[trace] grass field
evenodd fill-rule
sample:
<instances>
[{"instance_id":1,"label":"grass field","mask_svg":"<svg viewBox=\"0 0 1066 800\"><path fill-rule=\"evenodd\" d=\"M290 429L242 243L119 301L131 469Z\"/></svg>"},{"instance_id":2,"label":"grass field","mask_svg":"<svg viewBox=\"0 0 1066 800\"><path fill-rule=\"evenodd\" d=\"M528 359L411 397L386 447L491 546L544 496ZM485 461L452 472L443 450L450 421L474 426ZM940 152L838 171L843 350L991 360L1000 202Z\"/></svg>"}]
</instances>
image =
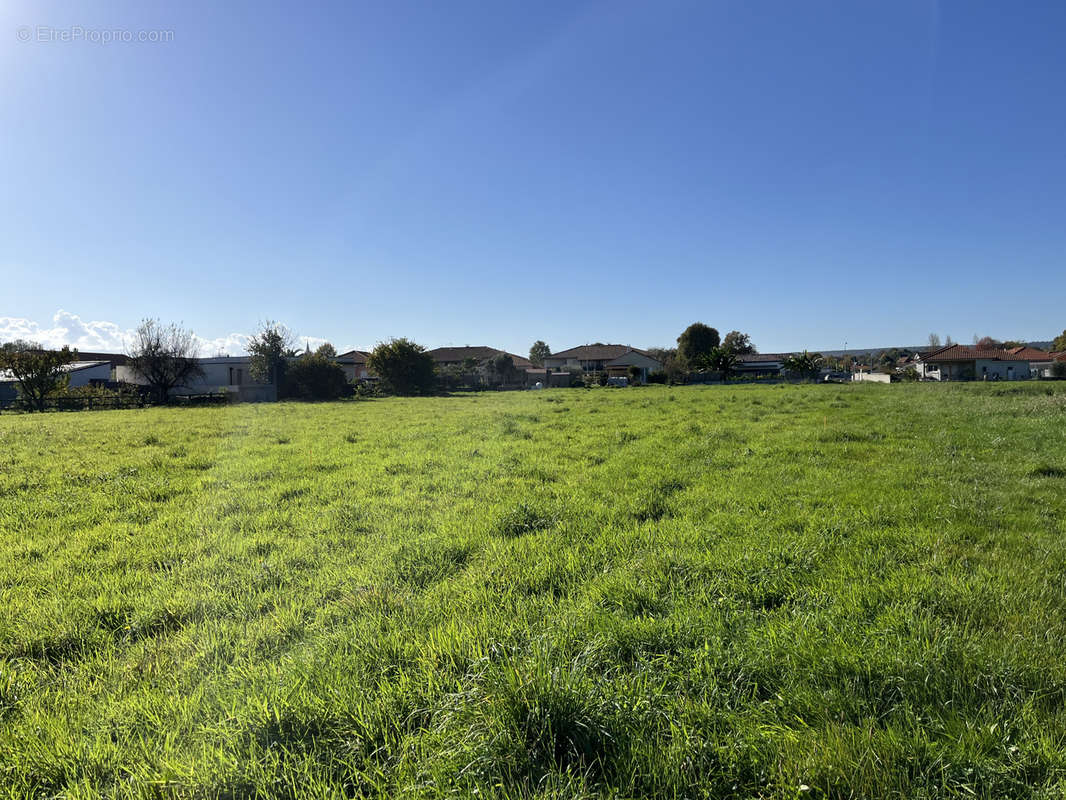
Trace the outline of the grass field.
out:
<instances>
[{"instance_id":1,"label":"grass field","mask_svg":"<svg viewBox=\"0 0 1066 800\"><path fill-rule=\"evenodd\" d=\"M478 796L483 797L1062 797L1066 781L1066 385L1066 384L711 387L575 390L341 403L0 416L0 797Z\"/></svg>"}]
</instances>

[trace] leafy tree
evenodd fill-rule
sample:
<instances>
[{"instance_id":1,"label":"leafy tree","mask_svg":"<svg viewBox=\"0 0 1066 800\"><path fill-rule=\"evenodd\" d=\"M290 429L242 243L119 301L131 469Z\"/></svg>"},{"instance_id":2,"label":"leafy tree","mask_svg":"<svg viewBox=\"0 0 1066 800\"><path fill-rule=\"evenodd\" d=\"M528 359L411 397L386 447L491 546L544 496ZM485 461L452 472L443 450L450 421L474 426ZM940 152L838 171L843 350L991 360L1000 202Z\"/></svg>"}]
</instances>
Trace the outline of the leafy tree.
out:
<instances>
[{"instance_id":1,"label":"leafy tree","mask_svg":"<svg viewBox=\"0 0 1066 800\"><path fill-rule=\"evenodd\" d=\"M279 397L284 395L284 383L289 360L293 356L294 335L283 325L270 320L261 325L260 329L250 340L246 349L250 356L250 374L257 382L273 384L276 388Z\"/></svg>"},{"instance_id":2,"label":"leafy tree","mask_svg":"<svg viewBox=\"0 0 1066 800\"><path fill-rule=\"evenodd\" d=\"M529 359L532 364L539 368L544 366L544 362L546 358L551 356L551 351L548 345L543 340L538 340L530 347L529 354Z\"/></svg>"},{"instance_id":3,"label":"leafy tree","mask_svg":"<svg viewBox=\"0 0 1066 800\"><path fill-rule=\"evenodd\" d=\"M629 383L633 385L640 384L641 382L642 368L635 365L630 365L627 370Z\"/></svg>"},{"instance_id":4,"label":"leafy tree","mask_svg":"<svg viewBox=\"0 0 1066 800\"><path fill-rule=\"evenodd\" d=\"M803 353L791 355L785 358L783 364L785 371L792 377L811 379L816 378L821 368L822 356L818 353L813 354L803 351Z\"/></svg>"},{"instance_id":5,"label":"leafy tree","mask_svg":"<svg viewBox=\"0 0 1066 800\"><path fill-rule=\"evenodd\" d=\"M1066 330L1064 330L1062 334L1054 339L1051 349L1054 352L1066 351Z\"/></svg>"},{"instance_id":6,"label":"leafy tree","mask_svg":"<svg viewBox=\"0 0 1066 800\"><path fill-rule=\"evenodd\" d=\"M134 333L134 340L129 349L128 365L132 372L142 378L158 403L165 403L171 390L205 374L197 361L198 346L193 332L176 324L163 325L157 319L144 319Z\"/></svg>"},{"instance_id":7,"label":"leafy tree","mask_svg":"<svg viewBox=\"0 0 1066 800\"><path fill-rule=\"evenodd\" d=\"M1023 347L1027 344L1019 340L1007 340L1001 343L1002 348L1006 349L1010 349L1018 347Z\"/></svg>"},{"instance_id":8,"label":"leafy tree","mask_svg":"<svg viewBox=\"0 0 1066 800\"><path fill-rule=\"evenodd\" d=\"M516 379L517 373L512 357L506 353L499 353L484 362L483 367L489 386L497 386L511 382Z\"/></svg>"},{"instance_id":9,"label":"leafy tree","mask_svg":"<svg viewBox=\"0 0 1066 800\"><path fill-rule=\"evenodd\" d=\"M674 383L679 383L684 382L685 376L685 369L681 362L676 348L649 348L647 351L652 357L663 365L662 370L665 377L665 382Z\"/></svg>"},{"instance_id":10,"label":"leafy tree","mask_svg":"<svg viewBox=\"0 0 1066 800\"><path fill-rule=\"evenodd\" d=\"M399 338L378 344L368 358L367 366L370 371L379 376L384 385L392 392L401 395L415 395L432 393L435 386L434 361L424 347L405 338Z\"/></svg>"},{"instance_id":11,"label":"leafy tree","mask_svg":"<svg viewBox=\"0 0 1066 800\"><path fill-rule=\"evenodd\" d=\"M64 368L77 359L77 351L65 346L60 350L46 350L36 343L23 340L17 340L0 346L0 370L10 372L17 385L20 398L29 410L45 411L47 397L64 388L69 382L69 376Z\"/></svg>"},{"instance_id":12,"label":"leafy tree","mask_svg":"<svg viewBox=\"0 0 1066 800\"><path fill-rule=\"evenodd\" d=\"M697 368L705 363L712 350L720 345L720 338L717 330L700 322L696 322L689 326L678 338L678 356L683 366L690 369Z\"/></svg>"},{"instance_id":13,"label":"leafy tree","mask_svg":"<svg viewBox=\"0 0 1066 800\"><path fill-rule=\"evenodd\" d=\"M329 359L336 358L337 354L334 347L331 343L327 342L320 345L316 350L314 354Z\"/></svg>"},{"instance_id":14,"label":"leafy tree","mask_svg":"<svg viewBox=\"0 0 1066 800\"><path fill-rule=\"evenodd\" d=\"M727 380L735 369L739 360L735 352L731 349L723 345L719 347L714 348L706 359L706 365L713 370L720 372L723 381Z\"/></svg>"},{"instance_id":15,"label":"leafy tree","mask_svg":"<svg viewBox=\"0 0 1066 800\"><path fill-rule=\"evenodd\" d=\"M978 339L976 339L974 343L978 348L1003 348L1004 343L989 336L985 336Z\"/></svg>"},{"instance_id":16,"label":"leafy tree","mask_svg":"<svg viewBox=\"0 0 1066 800\"><path fill-rule=\"evenodd\" d=\"M343 368L331 358L321 353L321 347L320 351L297 360L286 366L284 397L308 400L333 400L350 394L351 388Z\"/></svg>"},{"instance_id":17,"label":"leafy tree","mask_svg":"<svg viewBox=\"0 0 1066 800\"><path fill-rule=\"evenodd\" d=\"M753 354L757 352L756 348L751 341L750 335L735 330L727 333L722 342L722 347L732 352L737 355L744 355Z\"/></svg>"},{"instance_id":18,"label":"leafy tree","mask_svg":"<svg viewBox=\"0 0 1066 800\"><path fill-rule=\"evenodd\" d=\"M1050 371L1051 376L1057 379L1066 379L1066 361L1057 361L1052 364Z\"/></svg>"}]
</instances>

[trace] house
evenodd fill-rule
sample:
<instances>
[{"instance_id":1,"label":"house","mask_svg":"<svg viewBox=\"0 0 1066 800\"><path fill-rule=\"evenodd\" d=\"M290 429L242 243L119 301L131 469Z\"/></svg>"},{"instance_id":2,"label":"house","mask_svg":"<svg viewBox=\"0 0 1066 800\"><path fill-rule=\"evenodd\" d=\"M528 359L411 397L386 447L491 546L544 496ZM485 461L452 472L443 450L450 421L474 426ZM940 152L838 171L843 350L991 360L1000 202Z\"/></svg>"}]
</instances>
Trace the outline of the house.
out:
<instances>
[{"instance_id":1,"label":"house","mask_svg":"<svg viewBox=\"0 0 1066 800\"><path fill-rule=\"evenodd\" d=\"M352 350L334 357L334 361L342 367L348 380L353 383L362 381L371 380L375 378L367 369L367 363L370 353L365 351Z\"/></svg>"},{"instance_id":2,"label":"house","mask_svg":"<svg viewBox=\"0 0 1066 800\"><path fill-rule=\"evenodd\" d=\"M488 346L465 346L463 347L442 347L427 351L438 368L455 367L461 367L471 363L480 364L503 354L510 355L516 369L523 370L534 366L527 358Z\"/></svg>"},{"instance_id":3,"label":"house","mask_svg":"<svg viewBox=\"0 0 1066 800\"><path fill-rule=\"evenodd\" d=\"M953 344L915 355L915 366L921 378L928 380L1019 380L1031 377L1029 358L1024 352L1014 353L1003 349Z\"/></svg>"},{"instance_id":4,"label":"house","mask_svg":"<svg viewBox=\"0 0 1066 800\"><path fill-rule=\"evenodd\" d=\"M544 366L553 370L563 370L577 366L586 373L605 373L610 377L628 377L630 367L637 367L640 382L645 384L649 373L662 370L663 364L646 352L627 345L598 343L576 347L553 354L545 359Z\"/></svg>"},{"instance_id":5,"label":"house","mask_svg":"<svg viewBox=\"0 0 1066 800\"><path fill-rule=\"evenodd\" d=\"M251 372L251 357L247 356L222 356L196 359L203 374L186 385L175 387L171 392L171 396L184 396L216 393L222 391L233 393L239 400L246 402L271 402L277 400L277 390L273 384L254 381ZM141 386L146 385L146 381L126 364L115 368L115 380Z\"/></svg>"},{"instance_id":6,"label":"house","mask_svg":"<svg viewBox=\"0 0 1066 800\"><path fill-rule=\"evenodd\" d=\"M1055 360L1054 354L1031 347L1027 346L1017 346L1006 351L1016 356L1025 356L1029 361L1029 366L1032 377L1036 378L1045 377L1051 377L1051 367Z\"/></svg>"},{"instance_id":7,"label":"house","mask_svg":"<svg viewBox=\"0 0 1066 800\"><path fill-rule=\"evenodd\" d=\"M754 353L738 355L737 361L732 370L737 376L760 377L780 376L784 369L784 363L790 354L784 353L772 353L766 354Z\"/></svg>"}]
</instances>

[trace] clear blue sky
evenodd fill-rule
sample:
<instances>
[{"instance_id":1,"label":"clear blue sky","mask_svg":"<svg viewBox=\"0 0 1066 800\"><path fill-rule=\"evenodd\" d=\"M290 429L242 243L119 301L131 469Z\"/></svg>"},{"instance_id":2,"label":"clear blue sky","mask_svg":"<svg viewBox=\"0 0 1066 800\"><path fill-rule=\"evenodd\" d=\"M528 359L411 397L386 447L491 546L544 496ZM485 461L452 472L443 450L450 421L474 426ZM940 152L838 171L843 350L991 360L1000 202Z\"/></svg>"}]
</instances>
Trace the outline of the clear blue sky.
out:
<instances>
[{"instance_id":1,"label":"clear blue sky","mask_svg":"<svg viewBox=\"0 0 1066 800\"><path fill-rule=\"evenodd\" d=\"M12 0L0 12L0 315L49 326L57 309L127 329L145 315L183 321L208 339L251 330L263 318L281 319L299 333L357 347L402 334L429 345L491 344L524 353L537 337L558 349L597 340L645 346L668 344L693 320L748 331L761 350L923 343L931 330L968 343L973 334L1046 339L1066 328L1066 2L746 2L342 2L279 8L264 2L45 2ZM171 30L171 42L41 42L39 26L68 30Z\"/></svg>"}]
</instances>

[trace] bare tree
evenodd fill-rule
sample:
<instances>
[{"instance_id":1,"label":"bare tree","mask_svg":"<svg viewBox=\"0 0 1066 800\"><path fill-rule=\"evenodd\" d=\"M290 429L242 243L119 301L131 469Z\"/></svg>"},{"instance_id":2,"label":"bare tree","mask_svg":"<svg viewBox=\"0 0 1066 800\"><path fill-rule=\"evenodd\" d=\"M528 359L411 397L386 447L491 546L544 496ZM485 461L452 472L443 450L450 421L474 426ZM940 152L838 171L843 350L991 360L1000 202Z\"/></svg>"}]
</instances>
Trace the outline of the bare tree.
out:
<instances>
[{"instance_id":1,"label":"bare tree","mask_svg":"<svg viewBox=\"0 0 1066 800\"><path fill-rule=\"evenodd\" d=\"M132 371L143 379L159 402L166 402L170 391L204 374L197 360L198 346L193 332L176 324L163 325L156 319L144 319L134 334L134 340L128 352L129 360L128 364Z\"/></svg>"}]
</instances>

